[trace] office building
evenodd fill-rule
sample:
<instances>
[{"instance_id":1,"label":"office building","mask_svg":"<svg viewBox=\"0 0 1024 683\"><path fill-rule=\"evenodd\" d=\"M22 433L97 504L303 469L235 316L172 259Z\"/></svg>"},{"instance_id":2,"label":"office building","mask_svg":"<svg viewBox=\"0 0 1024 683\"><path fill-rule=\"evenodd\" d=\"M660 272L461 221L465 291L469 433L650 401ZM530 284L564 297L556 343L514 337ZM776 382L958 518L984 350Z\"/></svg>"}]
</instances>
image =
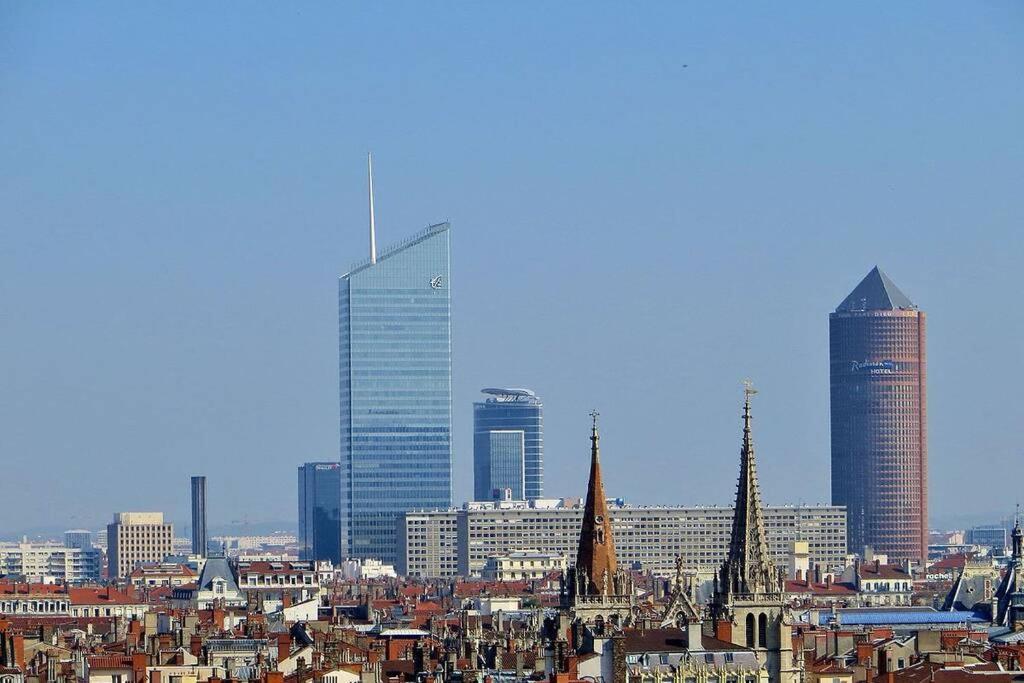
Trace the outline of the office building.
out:
<instances>
[{"instance_id":1,"label":"office building","mask_svg":"<svg viewBox=\"0 0 1024 683\"><path fill-rule=\"evenodd\" d=\"M1004 552L1009 546L1009 535L1006 528L999 526L986 526L984 527L975 527L967 530L966 539L967 543L988 548L993 551L998 552Z\"/></svg>"},{"instance_id":2,"label":"office building","mask_svg":"<svg viewBox=\"0 0 1024 683\"><path fill-rule=\"evenodd\" d=\"M336 565L341 562L341 528L340 507L341 465L336 462L305 463L298 467L298 537L300 560L330 560Z\"/></svg>"},{"instance_id":3,"label":"office building","mask_svg":"<svg viewBox=\"0 0 1024 683\"><path fill-rule=\"evenodd\" d=\"M407 510L445 508L451 504L451 349L449 223L430 226L405 241L372 256L339 279L340 365L340 435L342 558L375 558L391 564L395 561L398 520Z\"/></svg>"},{"instance_id":4,"label":"office building","mask_svg":"<svg viewBox=\"0 0 1024 683\"><path fill-rule=\"evenodd\" d=\"M832 481L832 503L847 507L849 550L859 553L866 545L894 560L927 561L928 538L925 314L903 293L875 266L829 317L830 359Z\"/></svg>"},{"instance_id":5,"label":"office building","mask_svg":"<svg viewBox=\"0 0 1024 683\"><path fill-rule=\"evenodd\" d=\"M88 530L77 529L65 531L64 538L64 546L68 548L72 548L89 549L94 547L92 541L92 532Z\"/></svg>"},{"instance_id":6,"label":"office building","mask_svg":"<svg viewBox=\"0 0 1024 683\"><path fill-rule=\"evenodd\" d=\"M192 476L191 481L192 527L191 548L193 554L206 558L207 552L207 527L206 504L206 476Z\"/></svg>"},{"instance_id":7,"label":"office building","mask_svg":"<svg viewBox=\"0 0 1024 683\"><path fill-rule=\"evenodd\" d=\"M543 405L532 390L489 388L482 391L488 398L474 404L474 499L480 501L508 498L515 500L533 500L543 498Z\"/></svg>"},{"instance_id":8,"label":"office building","mask_svg":"<svg viewBox=\"0 0 1024 683\"><path fill-rule=\"evenodd\" d=\"M164 523L163 512L121 512L114 515L113 522L107 526L107 548L108 578L126 578L137 565L144 563L160 563L168 556L173 554L173 524Z\"/></svg>"},{"instance_id":9,"label":"office building","mask_svg":"<svg viewBox=\"0 0 1024 683\"><path fill-rule=\"evenodd\" d=\"M472 502L457 509L409 512L401 518L398 573L416 577L481 576L489 559L527 550L572 558L576 556L584 508L578 499L544 499L535 501ZM716 569L727 557L734 508L725 506L632 506L613 499L609 511L619 564L667 577L674 575L677 556L681 556L686 567L699 571ZM764 520L770 551L781 568L788 567L794 541L807 541L808 561L827 572L844 566L847 550L845 509L833 505L764 506Z\"/></svg>"}]
</instances>

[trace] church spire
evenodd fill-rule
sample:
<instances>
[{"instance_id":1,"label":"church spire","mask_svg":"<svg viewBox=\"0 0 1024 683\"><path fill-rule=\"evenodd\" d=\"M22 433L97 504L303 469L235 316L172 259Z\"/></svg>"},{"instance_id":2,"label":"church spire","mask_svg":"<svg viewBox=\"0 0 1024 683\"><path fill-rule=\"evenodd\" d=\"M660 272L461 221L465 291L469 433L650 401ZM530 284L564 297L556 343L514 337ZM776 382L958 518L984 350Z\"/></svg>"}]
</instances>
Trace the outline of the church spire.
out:
<instances>
[{"instance_id":1,"label":"church spire","mask_svg":"<svg viewBox=\"0 0 1024 683\"><path fill-rule=\"evenodd\" d=\"M720 571L719 586L724 593L754 594L778 592L778 571L770 554L764 522L756 468L756 461L751 428L751 397L757 393L748 380L744 387L743 430L740 473L738 481L734 515L728 556Z\"/></svg>"},{"instance_id":2,"label":"church spire","mask_svg":"<svg viewBox=\"0 0 1024 683\"><path fill-rule=\"evenodd\" d=\"M1021 527L1020 522L1020 506L1018 503L1015 515L1015 521L1011 536L1012 540L1012 556L1019 564L1024 558L1024 532Z\"/></svg>"},{"instance_id":3,"label":"church spire","mask_svg":"<svg viewBox=\"0 0 1024 683\"><path fill-rule=\"evenodd\" d=\"M576 564L577 575L583 584L583 591L588 595L610 595L613 591L612 580L617 569L617 563L599 460L599 435L597 425L598 414L596 410L591 413L593 421L591 437L591 457L590 474Z\"/></svg>"}]
</instances>

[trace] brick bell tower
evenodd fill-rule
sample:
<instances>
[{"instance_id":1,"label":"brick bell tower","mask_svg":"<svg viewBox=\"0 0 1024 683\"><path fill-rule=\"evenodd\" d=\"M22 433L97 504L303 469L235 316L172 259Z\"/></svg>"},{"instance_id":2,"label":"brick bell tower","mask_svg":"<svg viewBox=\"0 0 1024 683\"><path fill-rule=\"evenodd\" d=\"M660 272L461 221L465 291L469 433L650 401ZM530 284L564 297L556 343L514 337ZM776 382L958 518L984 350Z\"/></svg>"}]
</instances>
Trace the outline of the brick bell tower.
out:
<instances>
[{"instance_id":1,"label":"brick bell tower","mask_svg":"<svg viewBox=\"0 0 1024 683\"><path fill-rule=\"evenodd\" d=\"M576 561L562 581L562 606L568 610L575 621L581 621L600 631L630 625L635 607L635 588L631 575L619 567L616 556L611 523L601 472L599 450L598 413L594 410L591 414L592 420L590 474Z\"/></svg>"}]
</instances>

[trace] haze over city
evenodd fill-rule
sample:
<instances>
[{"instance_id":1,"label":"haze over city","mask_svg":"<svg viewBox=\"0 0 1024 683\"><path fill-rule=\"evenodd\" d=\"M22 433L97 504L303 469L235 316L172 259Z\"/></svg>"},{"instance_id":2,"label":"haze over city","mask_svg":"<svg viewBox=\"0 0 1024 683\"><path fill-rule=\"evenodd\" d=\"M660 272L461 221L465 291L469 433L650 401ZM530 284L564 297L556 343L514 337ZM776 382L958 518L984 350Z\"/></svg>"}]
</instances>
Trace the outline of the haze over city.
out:
<instances>
[{"instance_id":1,"label":"haze over city","mask_svg":"<svg viewBox=\"0 0 1024 683\"><path fill-rule=\"evenodd\" d=\"M113 510L160 509L177 522L187 520L189 473L208 476L210 520L295 523L295 466L338 459L338 276L368 255L365 154L374 152L378 243L384 247L438 221L451 220L454 502L472 497L472 404L485 386L529 386L545 400L545 493L555 496L584 493L591 408L601 410L603 467L608 494L634 503L727 504L735 495L743 379L759 387L754 418L763 496L770 503L829 502L829 314L877 263L928 317L930 523L939 526L1006 519L1020 495L1021 442L1020 284L1024 97L1020 87L1022 6L1014 4L903 3L848 6L605 5L402 7L192 5L9 5L0 8L0 270L2 365L0 499L4 500L4 534L105 524Z\"/></svg>"}]
</instances>

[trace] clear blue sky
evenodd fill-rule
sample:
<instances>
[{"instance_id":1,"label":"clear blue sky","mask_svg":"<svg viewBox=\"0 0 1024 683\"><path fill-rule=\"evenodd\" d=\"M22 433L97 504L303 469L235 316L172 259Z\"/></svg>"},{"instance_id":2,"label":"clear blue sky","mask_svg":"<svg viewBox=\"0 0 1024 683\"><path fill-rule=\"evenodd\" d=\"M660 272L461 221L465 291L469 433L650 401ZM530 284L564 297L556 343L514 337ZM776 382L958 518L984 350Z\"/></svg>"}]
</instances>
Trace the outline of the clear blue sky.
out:
<instances>
[{"instance_id":1,"label":"clear blue sky","mask_svg":"<svg viewBox=\"0 0 1024 683\"><path fill-rule=\"evenodd\" d=\"M636 502L724 503L734 494L742 378L758 385L755 430L764 496L768 502L827 501L829 494L827 315L876 262L929 314L930 444L933 521L1012 514L1024 466L1021 283L1024 156L1024 3L999 3L400 3L3 3L0 7L0 489L4 532L40 526L98 526L116 509L156 509L186 519L189 474L209 476L211 522L294 520L296 464L337 458L337 276L366 254L365 152L375 152L379 242L389 244L438 219L453 221L456 500L471 492L471 404L482 386L534 387L546 402L547 492L574 496L584 489L589 409L600 408L608 492Z\"/></svg>"}]
</instances>

